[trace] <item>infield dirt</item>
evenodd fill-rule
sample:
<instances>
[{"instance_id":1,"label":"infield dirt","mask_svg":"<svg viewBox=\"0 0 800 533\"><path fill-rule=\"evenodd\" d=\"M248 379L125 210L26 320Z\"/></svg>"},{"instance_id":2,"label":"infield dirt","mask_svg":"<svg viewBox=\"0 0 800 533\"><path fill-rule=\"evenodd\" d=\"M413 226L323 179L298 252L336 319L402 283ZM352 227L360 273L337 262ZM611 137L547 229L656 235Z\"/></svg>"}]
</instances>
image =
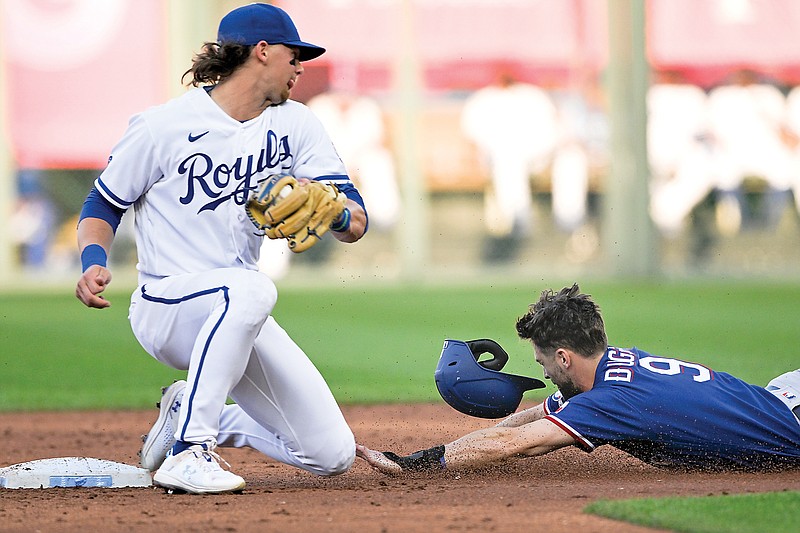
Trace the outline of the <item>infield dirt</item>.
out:
<instances>
[{"instance_id":1,"label":"infield dirt","mask_svg":"<svg viewBox=\"0 0 800 533\"><path fill-rule=\"evenodd\" d=\"M399 532L508 531L624 533L654 531L584 514L581 509L593 500L674 495L704 495L791 490L800 490L800 473L673 473L655 469L607 446L589 454L570 448L537 458L522 459L484 471L389 477L374 472L359 458L348 473L334 478L319 478L268 459L251 449L223 449L217 450L249 484L242 494L203 496L166 493L160 488L84 489L0 489L0 532L128 531L321 532ZM158 412L154 410L126 411L0 414L0 467L48 457L88 456L137 465L140 435L148 431ZM466 417L443 405L347 406L343 409L358 441L372 447L406 453L448 441L492 422Z\"/></svg>"}]
</instances>

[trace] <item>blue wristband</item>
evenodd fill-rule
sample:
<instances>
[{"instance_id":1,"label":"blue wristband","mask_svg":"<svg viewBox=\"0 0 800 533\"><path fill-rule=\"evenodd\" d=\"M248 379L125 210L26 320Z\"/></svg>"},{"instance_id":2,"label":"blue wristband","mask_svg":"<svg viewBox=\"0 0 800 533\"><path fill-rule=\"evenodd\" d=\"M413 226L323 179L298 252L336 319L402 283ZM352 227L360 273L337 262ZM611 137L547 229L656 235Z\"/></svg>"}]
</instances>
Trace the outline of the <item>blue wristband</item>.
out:
<instances>
[{"instance_id":1,"label":"blue wristband","mask_svg":"<svg viewBox=\"0 0 800 533\"><path fill-rule=\"evenodd\" d=\"M345 208L339 217L330 225L330 230L338 232L346 231L350 227L351 219L351 213L349 209Z\"/></svg>"},{"instance_id":2,"label":"blue wristband","mask_svg":"<svg viewBox=\"0 0 800 533\"><path fill-rule=\"evenodd\" d=\"M90 266L97 265L104 267L107 265L107 254L103 247L97 244L89 244L82 250L81 255L82 271L86 271Z\"/></svg>"}]
</instances>

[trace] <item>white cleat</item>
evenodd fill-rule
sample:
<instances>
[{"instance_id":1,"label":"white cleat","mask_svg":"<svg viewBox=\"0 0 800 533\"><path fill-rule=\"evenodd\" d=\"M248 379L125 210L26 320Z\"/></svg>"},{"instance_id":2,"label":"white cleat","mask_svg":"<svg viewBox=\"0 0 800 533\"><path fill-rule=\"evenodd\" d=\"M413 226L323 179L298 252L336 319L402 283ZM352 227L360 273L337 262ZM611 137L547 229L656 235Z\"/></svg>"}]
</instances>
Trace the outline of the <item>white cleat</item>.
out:
<instances>
[{"instance_id":1,"label":"white cleat","mask_svg":"<svg viewBox=\"0 0 800 533\"><path fill-rule=\"evenodd\" d=\"M178 490L196 494L209 494L242 491L246 485L243 478L220 467L219 460L229 466L213 449L207 451L202 445L196 444L174 456L170 454L154 475L153 480L155 484L163 487L170 491Z\"/></svg>"},{"instance_id":2,"label":"white cleat","mask_svg":"<svg viewBox=\"0 0 800 533\"><path fill-rule=\"evenodd\" d=\"M176 442L175 435L178 423L178 419L186 381L180 380L162 390L162 398L158 405L160 409L158 418L148 434L144 438L144 443L140 453L140 460L142 467L150 471L156 471L164 461L169 451Z\"/></svg>"}]
</instances>

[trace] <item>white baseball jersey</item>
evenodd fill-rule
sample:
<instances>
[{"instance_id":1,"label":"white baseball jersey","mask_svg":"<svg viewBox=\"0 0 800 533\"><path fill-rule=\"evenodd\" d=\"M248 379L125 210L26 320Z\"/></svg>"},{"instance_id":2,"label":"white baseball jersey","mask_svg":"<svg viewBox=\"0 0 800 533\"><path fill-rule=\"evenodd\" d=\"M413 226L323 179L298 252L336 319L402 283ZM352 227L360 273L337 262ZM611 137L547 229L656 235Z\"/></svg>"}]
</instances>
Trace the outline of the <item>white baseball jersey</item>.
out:
<instances>
[{"instance_id":1,"label":"white baseball jersey","mask_svg":"<svg viewBox=\"0 0 800 533\"><path fill-rule=\"evenodd\" d=\"M144 349L157 360L188 373L175 438L186 443L218 442L220 446L252 447L277 460L326 476L348 469L355 457L355 439L324 379L306 355L270 315L278 297L273 282L256 268L262 236L245 214L244 204L258 182L277 172L326 181L353 189L344 167L322 125L304 105L291 101L267 108L261 115L242 124L225 113L201 87L171 101L134 116L124 137L113 150L107 168L94 183L105 199L122 209L134 206L140 285L132 295L129 315L133 332ZM226 406L228 396L237 403Z\"/></svg>"},{"instance_id":2,"label":"white baseball jersey","mask_svg":"<svg viewBox=\"0 0 800 533\"><path fill-rule=\"evenodd\" d=\"M119 208L126 209L133 205L136 213L136 240L142 281L173 275L226 267L242 267L255 270L262 238L247 217L243 206L258 182L275 173L289 173L298 178L321 178L339 184L349 181L345 168L319 120L304 105L290 100L281 105L268 108L258 117L242 123L229 116L212 100L205 89L197 88L176 99L134 116L123 139L114 147L107 167L95 184L104 197Z\"/></svg>"}]
</instances>

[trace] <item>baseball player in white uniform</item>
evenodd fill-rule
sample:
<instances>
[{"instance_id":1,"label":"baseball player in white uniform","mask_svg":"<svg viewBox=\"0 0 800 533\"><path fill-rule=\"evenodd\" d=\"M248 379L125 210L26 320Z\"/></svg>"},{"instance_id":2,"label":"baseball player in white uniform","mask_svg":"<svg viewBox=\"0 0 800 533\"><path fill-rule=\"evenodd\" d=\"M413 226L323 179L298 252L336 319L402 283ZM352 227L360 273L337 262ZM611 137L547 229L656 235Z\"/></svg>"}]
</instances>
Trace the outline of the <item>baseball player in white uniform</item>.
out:
<instances>
[{"instance_id":1,"label":"baseball player in white uniform","mask_svg":"<svg viewBox=\"0 0 800 533\"><path fill-rule=\"evenodd\" d=\"M776 86L760 79L756 72L745 69L734 73L732 82L712 89L708 95L710 129L714 142L714 167L716 175L716 186L719 191L718 210L719 229L725 234L732 235L739 231L746 211L742 190L745 178L752 176L763 178L769 189L766 199L768 203L767 215L769 223L776 223L783 211L785 199L792 189L798 163L785 141L788 128L786 98Z\"/></svg>"},{"instance_id":2,"label":"baseball player in white uniform","mask_svg":"<svg viewBox=\"0 0 800 533\"><path fill-rule=\"evenodd\" d=\"M289 15L268 4L252 4L232 10L220 23L217 43L206 43L188 72L195 87L179 98L134 116L85 202L77 233L83 268L75 293L87 307L102 308L111 305L101 295L112 279L105 259L123 212L134 206L138 258L139 286L132 295L129 316L133 332L145 350L162 363L187 372L187 378L164 389L159 418L147 436L141 454L142 465L154 471L155 484L196 494L242 491L246 481L220 466L216 446L251 447L274 459L322 476L346 472L355 458L355 439L324 379L306 355L270 315L278 297L274 283L256 267L263 235L246 216L244 205L260 184L273 174L291 174L300 181L317 180L336 185L347 198L345 211L332 223L330 233L341 242L360 240L367 228L367 214L362 200L322 125L304 105L287 99L306 61L322 55L326 49L302 41Z\"/></svg>"}]
</instances>

